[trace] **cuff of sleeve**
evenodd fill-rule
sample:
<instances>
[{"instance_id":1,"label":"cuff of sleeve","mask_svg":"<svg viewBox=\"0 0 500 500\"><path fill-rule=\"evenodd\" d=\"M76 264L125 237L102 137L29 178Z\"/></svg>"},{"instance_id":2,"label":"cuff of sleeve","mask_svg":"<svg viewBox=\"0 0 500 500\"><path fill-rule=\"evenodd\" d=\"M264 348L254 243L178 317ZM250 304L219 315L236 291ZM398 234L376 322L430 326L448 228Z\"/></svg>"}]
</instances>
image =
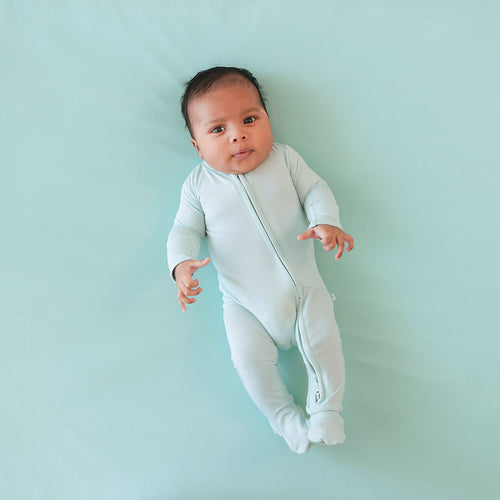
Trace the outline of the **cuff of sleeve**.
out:
<instances>
[{"instance_id":1,"label":"cuff of sleeve","mask_svg":"<svg viewBox=\"0 0 500 500\"><path fill-rule=\"evenodd\" d=\"M175 283L176 281L174 275L174 271L177 266L183 262L187 261L188 260L194 260L193 257L179 257L179 258L171 260L169 258L169 264L170 276L173 282Z\"/></svg>"},{"instance_id":2,"label":"cuff of sleeve","mask_svg":"<svg viewBox=\"0 0 500 500\"><path fill-rule=\"evenodd\" d=\"M338 219L327 217L324 217L316 219L310 221L309 229L310 228L321 224L325 224L333 226L342 229L341 223Z\"/></svg>"}]
</instances>

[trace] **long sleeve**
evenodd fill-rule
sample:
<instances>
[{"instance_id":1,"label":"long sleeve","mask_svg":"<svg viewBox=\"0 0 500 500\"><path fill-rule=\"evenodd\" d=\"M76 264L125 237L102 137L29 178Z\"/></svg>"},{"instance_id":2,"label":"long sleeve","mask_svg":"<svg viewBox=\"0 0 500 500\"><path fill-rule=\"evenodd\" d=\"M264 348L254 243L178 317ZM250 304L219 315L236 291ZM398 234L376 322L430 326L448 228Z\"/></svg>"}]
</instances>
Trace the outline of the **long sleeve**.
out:
<instances>
[{"instance_id":1,"label":"long sleeve","mask_svg":"<svg viewBox=\"0 0 500 500\"><path fill-rule=\"evenodd\" d=\"M193 185L193 176L189 176L182 187L180 205L167 241L167 252L169 269L172 277L174 268L180 263L186 260L197 259L203 239L205 236L205 216L195 189Z\"/></svg>"},{"instance_id":2,"label":"long sleeve","mask_svg":"<svg viewBox=\"0 0 500 500\"><path fill-rule=\"evenodd\" d=\"M324 180L312 170L308 166L299 154L290 147L286 145L285 152L287 165L290 170L291 177L301 203L305 211L311 227L321 224L327 224L341 228L339 213L339 208L332 192Z\"/></svg>"}]
</instances>

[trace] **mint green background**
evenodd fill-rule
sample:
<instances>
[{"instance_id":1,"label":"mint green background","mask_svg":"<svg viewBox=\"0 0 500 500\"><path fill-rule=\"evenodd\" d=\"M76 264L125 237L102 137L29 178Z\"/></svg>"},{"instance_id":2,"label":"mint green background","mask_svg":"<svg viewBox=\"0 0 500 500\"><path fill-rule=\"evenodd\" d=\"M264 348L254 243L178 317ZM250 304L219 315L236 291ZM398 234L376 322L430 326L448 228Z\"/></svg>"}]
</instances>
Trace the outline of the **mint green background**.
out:
<instances>
[{"instance_id":1,"label":"mint green background","mask_svg":"<svg viewBox=\"0 0 500 500\"><path fill-rule=\"evenodd\" d=\"M497 499L500 435L499 373L498 220L500 81L500 2L496 1L227 1L0 1L0 140L1 190L0 499ZM338 263L318 249L318 261L327 284L337 294L336 311L343 336L348 378L345 406L347 443L341 448L315 447L304 457L292 454L248 399L232 367L222 322L220 297L213 268L199 272L205 291L197 305L182 315L166 268L165 243L177 206L181 184L197 161L177 108L182 85L195 71L215 64L242 65L253 71L266 87L276 140L291 144L332 187L341 206L344 227L356 238L357 250ZM294 351L282 355L284 373L300 401L305 387L301 362Z\"/></svg>"}]
</instances>

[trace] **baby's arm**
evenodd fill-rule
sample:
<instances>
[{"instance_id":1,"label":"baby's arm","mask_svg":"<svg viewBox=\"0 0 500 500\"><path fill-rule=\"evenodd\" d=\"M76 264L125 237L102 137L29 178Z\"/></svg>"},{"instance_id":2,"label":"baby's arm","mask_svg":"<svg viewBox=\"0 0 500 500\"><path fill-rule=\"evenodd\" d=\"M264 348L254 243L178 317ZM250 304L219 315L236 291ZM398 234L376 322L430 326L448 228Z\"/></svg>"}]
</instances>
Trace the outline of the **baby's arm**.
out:
<instances>
[{"instance_id":1,"label":"baby's arm","mask_svg":"<svg viewBox=\"0 0 500 500\"><path fill-rule=\"evenodd\" d=\"M198 280L193 280L193 274L200 268L208 264L209 259L197 260L202 241L205 235L205 224L204 213L191 175L186 181L183 186L179 208L172 228L169 234L167 244L168 263L171 275L177 286L177 298L182 310L186 312L186 305L197 301L191 297L199 294L202 289L198 287Z\"/></svg>"},{"instance_id":2,"label":"baby's arm","mask_svg":"<svg viewBox=\"0 0 500 500\"><path fill-rule=\"evenodd\" d=\"M340 259L345 249L345 242L347 242L347 252L350 252L354 246L353 238L341 229L337 227L326 224L319 224L309 229L297 237L301 241L306 240L311 238L320 240L323 245L323 247L326 251L330 251L337 247L337 252L335 256L336 261Z\"/></svg>"},{"instance_id":3,"label":"baby's arm","mask_svg":"<svg viewBox=\"0 0 500 500\"><path fill-rule=\"evenodd\" d=\"M202 288L198 286L200 281L197 279L193 280L193 274L202 267L206 266L209 262L209 257L202 260L189 260L182 262L175 267L173 274L177 287L177 298L180 306L184 313L187 309L185 305L195 303L197 299L189 298L198 295L202 290Z\"/></svg>"},{"instance_id":4,"label":"baby's arm","mask_svg":"<svg viewBox=\"0 0 500 500\"><path fill-rule=\"evenodd\" d=\"M339 209L332 192L324 180L308 167L302 157L288 146L286 150L287 162L295 188L311 225L308 230L297 237L302 241L311 238L321 240L324 250L330 251L337 247L336 260L340 260L345 248L345 242L348 243L348 253L352 250L354 245L353 238L342 230L339 217Z\"/></svg>"}]
</instances>

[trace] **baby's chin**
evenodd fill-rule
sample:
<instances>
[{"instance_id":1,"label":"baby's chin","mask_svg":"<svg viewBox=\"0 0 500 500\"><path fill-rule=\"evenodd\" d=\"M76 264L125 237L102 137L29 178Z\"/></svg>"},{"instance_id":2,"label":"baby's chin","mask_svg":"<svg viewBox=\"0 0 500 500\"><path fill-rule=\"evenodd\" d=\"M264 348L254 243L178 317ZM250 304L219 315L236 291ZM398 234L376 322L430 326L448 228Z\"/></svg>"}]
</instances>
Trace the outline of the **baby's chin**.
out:
<instances>
[{"instance_id":1,"label":"baby's chin","mask_svg":"<svg viewBox=\"0 0 500 500\"><path fill-rule=\"evenodd\" d=\"M256 169L260 166L260 163L257 165L246 167L238 167L231 169L232 170L228 173L239 174L245 174L250 172Z\"/></svg>"},{"instance_id":2,"label":"baby's chin","mask_svg":"<svg viewBox=\"0 0 500 500\"><path fill-rule=\"evenodd\" d=\"M228 173L238 174L241 175L249 173L257 169L262 163L258 163L260 164L251 167L243 168L237 168L233 169L234 170Z\"/></svg>"},{"instance_id":3,"label":"baby's chin","mask_svg":"<svg viewBox=\"0 0 500 500\"><path fill-rule=\"evenodd\" d=\"M226 165L217 165L213 167L214 169L224 173L238 175L242 175L250 172L258 168L263 162L251 162L253 163L245 162L235 162L237 163Z\"/></svg>"}]
</instances>

